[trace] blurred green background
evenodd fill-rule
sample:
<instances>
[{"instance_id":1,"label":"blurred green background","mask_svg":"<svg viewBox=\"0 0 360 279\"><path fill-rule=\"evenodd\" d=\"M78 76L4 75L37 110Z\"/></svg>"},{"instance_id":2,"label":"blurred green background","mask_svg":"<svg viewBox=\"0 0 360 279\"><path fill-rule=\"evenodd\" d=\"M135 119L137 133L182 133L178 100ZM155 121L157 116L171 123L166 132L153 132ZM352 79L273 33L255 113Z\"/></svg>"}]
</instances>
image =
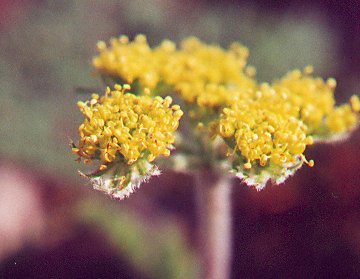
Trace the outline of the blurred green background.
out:
<instances>
[{"instance_id":1,"label":"blurred green background","mask_svg":"<svg viewBox=\"0 0 360 279\"><path fill-rule=\"evenodd\" d=\"M257 67L257 78L262 81L271 81L291 69L313 64L316 74L325 78L332 76L339 80L335 98L340 102L360 91L360 5L355 1L279 1L212 1L166 0L50 1L44 0L22 1L0 1L0 225L0 274L1 278L196 278L198 270L196 256L196 222L192 177L168 172L144 186L130 199L120 203L93 191L77 173L77 169L83 167L76 163L68 145L71 139L77 139L77 128L82 119L75 102L82 97L74 91L79 86L102 88L100 80L93 76L90 62L98 40L108 41L110 37L126 33L130 38L139 33L147 35L150 44L155 45L166 38L177 41L192 34L207 42L217 43L225 47L233 41L239 41L250 48L249 63ZM263 278L297 276L306 272L318 278L339 274L349 278L360 277L360 221L359 132L355 132L349 141L333 146L311 147L308 157L314 158L317 165L312 169L303 169L284 185L270 187L259 193L236 181L233 195L234 231L233 278Z\"/></svg>"}]
</instances>

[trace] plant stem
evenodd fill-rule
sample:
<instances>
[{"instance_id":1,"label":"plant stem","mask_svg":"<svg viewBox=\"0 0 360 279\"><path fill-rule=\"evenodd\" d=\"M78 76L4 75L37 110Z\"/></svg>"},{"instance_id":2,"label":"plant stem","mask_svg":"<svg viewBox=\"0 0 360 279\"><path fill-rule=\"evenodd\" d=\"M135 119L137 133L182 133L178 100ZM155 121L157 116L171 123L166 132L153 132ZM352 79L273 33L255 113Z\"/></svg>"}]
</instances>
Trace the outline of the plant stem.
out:
<instances>
[{"instance_id":1,"label":"plant stem","mask_svg":"<svg viewBox=\"0 0 360 279\"><path fill-rule=\"evenodd\" d=\"M199 214L199 247L201 266L201 279L229 279L231 268L231 245L232 241L231 222L231 212L230 195L232 186L230 177L226 174L220 174L210 169L198 171L196 174L197 198L197 203Z\"/></svg>"}]
</instances>

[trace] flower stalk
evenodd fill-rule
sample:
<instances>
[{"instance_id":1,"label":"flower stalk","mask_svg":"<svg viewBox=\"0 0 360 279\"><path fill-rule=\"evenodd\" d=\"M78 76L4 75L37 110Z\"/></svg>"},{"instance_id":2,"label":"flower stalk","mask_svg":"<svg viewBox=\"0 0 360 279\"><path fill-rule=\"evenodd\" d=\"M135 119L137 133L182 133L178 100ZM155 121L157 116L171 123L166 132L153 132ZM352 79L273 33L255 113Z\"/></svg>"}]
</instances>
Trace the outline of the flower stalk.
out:
<instances>
[{"instance_id":1,"label":"flower stalk","mask_svg":"<svg viewBox=\"0 0 360 279\"><path fill-rule=\"evenodd\" d=\"M230 278L231 264L232 236L231 215L231 193L232 185L230 175L223 175L211 170L202 169L196 172L195 177L197 196L198 218L198 237L201 269L200 278L209 279L226 279Z\"/></svg>"}]
</instances>

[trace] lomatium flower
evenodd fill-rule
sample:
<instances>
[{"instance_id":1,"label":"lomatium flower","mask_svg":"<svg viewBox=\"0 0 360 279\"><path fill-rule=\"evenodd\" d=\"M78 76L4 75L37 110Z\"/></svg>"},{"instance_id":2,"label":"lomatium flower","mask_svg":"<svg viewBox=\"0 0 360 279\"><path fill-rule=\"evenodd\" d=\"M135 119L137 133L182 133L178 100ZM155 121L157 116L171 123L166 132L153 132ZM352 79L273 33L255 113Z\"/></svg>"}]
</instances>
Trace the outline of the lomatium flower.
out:
<instances>
[{"instance_id":1,"label":"lomatium flower","mask_svg":"<svg viewBox=\"0 0 360 279\"><path fill-rule=\"evenodd\" d=\"M300 109L295 116L302 120L308 127L308 133L312 134L315 139L329 140L333 137L340 137L355 126L357 122L357 116L356 101L358 97L354 95L350 100L351 104L345 104L338 107L335 106L334 93L336 82L332 77L325 81L320 78L315 78L310 75L312 72L312 67L306 67L303 73L298 70L293 71L289 73L284 77L274 83L274 89L281 94L277 94L278 99L283 98L290 106Z\"/></svg>"},{"instance_id":2,"label":"lomatium flower","mask_svg":"<svg viewBox=\"0 0 360 279\"><path fill-rule=\"evenodd\" d=\"M183 113L178 105L171 105L172 101L171 97L164 98L160 97L150 98L148 90L145 90L146 95L138 96L125 91L130 89L130 85L116 85L114 90L107 88L105 95L101 97L97 94L93 94L91 100L86 102L78 101L78 107L85 116L85 120L79 127L80 140L72 149L75 154L84 159L84 163L89 164L94 160L100 161L100 165L97 172L90 176L95 177L95 186L110 193L115 197L121 198L138 186L142 179L141 176L147 176L155 173L156 167L151 164L158 155L169 156L175 139L173 133L178 127L180 119ZM110 174L111 179L100 179L99 175Z\"/></svg>"},{"instance_id":3,"label":"lomatium flower","mask_svg":"<svg viewBox=\"0 0 360 279\"><path fill-rule=\"evenodd\" d=\"M122 83L123 82L132 84L135 81L139 81L140 85L151 89L156 86L160 78L158 69L160 66L158 59L155 58L154 52L149 46L147 42L146 37L142 35L138 35L133 42L129 42L128 37L122 36L117 39L115 38L111 39L109 47L107 47L106 43L102 41L98 42L97 47L99 54L98 56L93 58L93 65L101 72L116 78L121 78Z\"/></svg>"},{"instance_id":4,"label":"lomatium flower","mask_svg":"<svg viewBox=\"0 0 360 279\"><path fill-rule=\"evenodd\" d=\"M232 104L232 106L224 108L220 116L220 120L214 122L217 130L212 134L219 134L225 141L230 148L229 154L232 158L233 171L249 185L253 185L260 189L264 187L267 181L271 179L278 183L282 182L291 175L304 163L310 166L314 165L313 160L308 161L304 155L306 147L320 140L336 140L347 135L358 124L359 98L355 95L351 96L349 104L335 105L333 91L336 84L334 79L325 80L311 76L312 68L307 66L303 72L296 70L289 73L272 84L264 83L259 85L250 97L240 99Z\"/></svg>"},{"instance_id":5,"label":"lomatium flower","mask_svg":"<svg viewBox=\"0 0 360 279\"><path fill-rule=\"evenodd\" d=\"M209 45L192 36L183 40L178 50L175 44L169 40L165 40L158 46L152 49L148 44L145 35L137 35L132 43L126 36L111 39L108 47L105 42L99 42L97 46L99 53L93 60L94 67L103 75L117 78L128 83L139 82L141 86L154 89L161 84L167 84L166 89L172 88L178 92L184 100L190 103L194 102L202 106L216 107L230 103L242 93L255 88L256 83L250 76L255 73L253 68L246 67L248 52L247 48L238 43L233 43L227 50L215 45ZM237 90L231 90L236 86Z\"/></svg>"},{"instance_id":6,"label":"lomatium flower","mask_svg":"<svg viewBox=\"0 0 360 279\"><path fill-rule=\"evenodd\" d=\"M262 91L258 91L259 99L250 99L240 100L235 103L229 108L224 108L217 124L217 132L225 141L229 147L228 155L233 158L232 167L237 176L244 180L247 184L256 186L259 189L263 188L268 180L272 179L277 183L284 181L286 177L290 175L305 162L310 166L314 165L313 160L307 161L303 154L307 145L313 144L313 137L308 135L308 127L299 119L291 115L283 107L286 103L268 103L267 99L262 97Z\"/></svg>"},{"instance_id":7,"label":"lomatium flower","mask_svg":"<svg viewBox=\"0 0 360 279\"><path fill-rule=\"evenodd\" d=\"M184 100L191 103L195 102L200 106L213 107L217 107L229 104L235 99L250 90L254 89L256 84L249 74L246 70L246 62L248 55L248 49L237 42L230 45L229 49L224 49L216 45L209 45L202 42L196 38L191 37L182 41L180 49L172 55L168 63L164 65L162 72L164 81L174 87Z\"/></svg>"},{"instance_id":8,"label":"lomatium flower","mask_svg":"<svg viewBox=\"0 0 360 279\"><path fill-rule=\"evenodd\" d=\"M262 190L269 179L281 183L305 163L310 166L314 165L313 160L307 160L304 154L307 146L317 142L341 139L357 126L359 120L360 102L358 96L353 95L347 104L336 106L334 96L336 82L332 77L326 80L312 75L313 70L310 65L302 71L294 70L271 83L258 83L254 78L256 71L254 67L247 65L248 49L239 43L233 43L227 48L205 43L194 37L184 39L178 46L170 40L165 40L155 47L150 47L144 35L137 35L132 42L125 36L111 39L109 46L104 42L98 42L98 55L93 58L93 65L106 81L131 83L134 93L126 93L127 85L122 86L117 85L112 92L109 88L103 98L94 93L90 101L77 103L86 118L79 128L80 140L73 150L86 163L96 160L101 163L95 175L100 188L124 197L124 189L134 189L128 185L138 185L143 175L154 173L156 169L151 162L160 155L168 156L175 140L174 133L178 126L182 112L178 105L171 105L172 99L166 94L174 94L187 114L185 128L179 130L177 158L198 158L191 168L201 163L233 172L248 184ZM183 163L174 165L187 165Z\"/></svg>"}]
</instances>

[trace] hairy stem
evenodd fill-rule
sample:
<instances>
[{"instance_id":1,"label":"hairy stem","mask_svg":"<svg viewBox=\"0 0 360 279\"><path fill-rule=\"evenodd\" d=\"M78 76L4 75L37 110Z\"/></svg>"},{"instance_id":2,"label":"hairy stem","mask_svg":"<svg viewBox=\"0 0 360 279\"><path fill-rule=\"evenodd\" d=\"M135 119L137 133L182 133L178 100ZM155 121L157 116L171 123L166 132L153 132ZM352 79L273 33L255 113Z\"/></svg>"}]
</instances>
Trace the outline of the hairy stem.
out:
<instances>
[{"instance_id":1,"label":"hairy stem","mask_svg":"<svg viewBox=\"0 0 360 279\"><path fill-rule=\"evenodd\" d=\"M230 194L232 185L230 178L227 174L218 174L209 169L198 171L196 175L197 200L199 215L199 248L201 264L201 279L226 279L230 278L231 258L231 245L232 241L231 230L231 213Z\"/></svg>"}]
</instances>

